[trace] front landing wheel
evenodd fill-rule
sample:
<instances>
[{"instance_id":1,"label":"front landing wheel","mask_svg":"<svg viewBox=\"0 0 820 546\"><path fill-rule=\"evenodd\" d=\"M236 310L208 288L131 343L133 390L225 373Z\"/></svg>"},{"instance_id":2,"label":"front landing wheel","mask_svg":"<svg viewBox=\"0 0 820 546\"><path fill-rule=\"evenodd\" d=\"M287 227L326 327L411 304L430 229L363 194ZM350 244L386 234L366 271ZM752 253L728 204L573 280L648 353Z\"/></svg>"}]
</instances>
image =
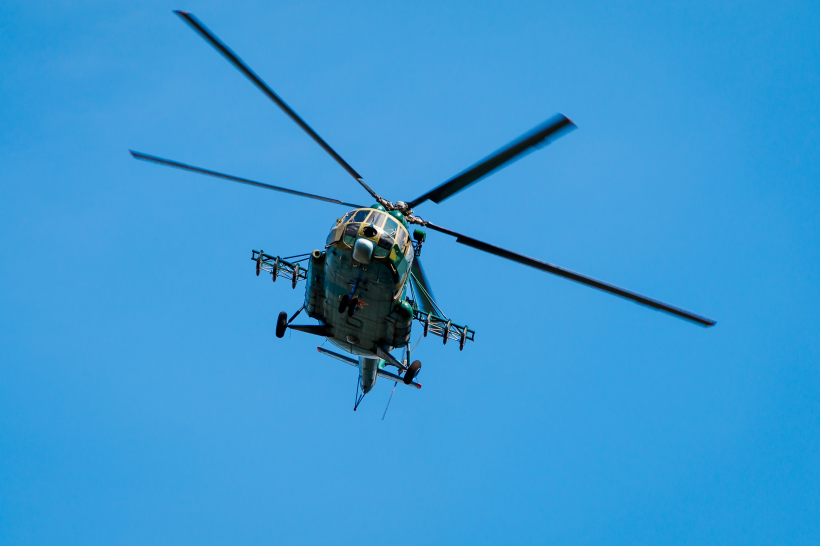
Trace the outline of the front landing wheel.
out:
<instances>
[{"instance_id":1,"label":"front landing wheel","mask_svg":"<svg viewBox=\"0 0 820 546\"><path fill-rule=\"evenodd\" d=\"M410 385L415 377L419 371L422 365L420 361L414 361L405 373L403 378L403 382L407 385Z\"/></svg>"},{"instance_id":2,"label":"front landing wheel","mask_svg":"<svg viewBox=\"0 0 820 546\"><path fill-rule=\"evenodd\" d=\"M276 337L281 338L283 337L287 328L288 322L287 312L281 312L278 317L276 328Z\"/></svg>"}]
</instances>

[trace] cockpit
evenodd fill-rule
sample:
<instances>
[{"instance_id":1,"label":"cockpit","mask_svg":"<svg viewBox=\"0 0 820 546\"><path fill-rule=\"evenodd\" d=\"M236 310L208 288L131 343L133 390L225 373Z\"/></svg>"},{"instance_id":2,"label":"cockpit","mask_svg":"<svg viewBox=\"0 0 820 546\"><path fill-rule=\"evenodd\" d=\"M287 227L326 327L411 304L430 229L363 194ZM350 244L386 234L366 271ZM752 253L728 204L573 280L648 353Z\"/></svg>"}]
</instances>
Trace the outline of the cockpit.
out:
<instances>
[{"instance_id":1,"label":"cockpit","mask_svg":"<svg viewBox=\"0 0 820 546\"><path fill-rule=\"evenodd\" d=\"M346 247L352 248L357 238L364 238L374 243L373 259L388 258L398 270L399 277L403 277L411 259L412 247L407 229L400 219L381 209L379 205L378 208L366 208L350 211L334 225L327 239L326 244L340 243Z\"/></svg>"}]
</instances>

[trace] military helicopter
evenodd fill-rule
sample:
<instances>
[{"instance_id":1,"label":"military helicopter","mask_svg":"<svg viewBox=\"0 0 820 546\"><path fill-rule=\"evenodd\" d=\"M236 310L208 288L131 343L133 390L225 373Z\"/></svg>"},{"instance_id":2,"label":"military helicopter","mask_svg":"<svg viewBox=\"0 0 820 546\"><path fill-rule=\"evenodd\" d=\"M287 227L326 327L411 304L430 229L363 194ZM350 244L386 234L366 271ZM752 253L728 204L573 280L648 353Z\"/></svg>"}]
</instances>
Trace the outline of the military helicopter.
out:
<instances>
[{"instance_id":1,"label":"military helicopter","mask_svg":"<svg viewBox=\"0 0 820 546\"><path fill-rule=\"evenodd\" d=\"M575 129L575 123L559 113L474 165L413 200L391 202L375 192L360 175L226 45L190 12L174 11L178 16L215 48L281 109L360 184L376 203L365 206L234 176L130 150L134 158L245 184L353 208L336 220L322 248L303 255L280 257L253 250L252 255L258 277L263 270L274 279L288 279L294 289L301 280L306 282L304 305L289 318L286 312L279 313L275 335L281 339L288 329L323 337L354 358L318 347L320 352L359 368L354 412L380 376L397 383L421 389L416 379L422 365L419 361L410 362L411 352L409 346L412 321L421 323L424 338L431 334L456 343L463 349L467 341L474 341L475 331L448 318L438 305L420 260L427 233L417 228L410 234L410 226L420 226L455 237L457 242L621 297L705 327L714 326L715 321L636 293L476 239L430 222L417 215L414 209L427 201L440 203L514 161ZM320 325L299 325L292 322L303 311ZM405 348L403 358L394 357L392 351ZM386 370L387 366L396 367L396 374Z\"/></svg>"}]
</instances>

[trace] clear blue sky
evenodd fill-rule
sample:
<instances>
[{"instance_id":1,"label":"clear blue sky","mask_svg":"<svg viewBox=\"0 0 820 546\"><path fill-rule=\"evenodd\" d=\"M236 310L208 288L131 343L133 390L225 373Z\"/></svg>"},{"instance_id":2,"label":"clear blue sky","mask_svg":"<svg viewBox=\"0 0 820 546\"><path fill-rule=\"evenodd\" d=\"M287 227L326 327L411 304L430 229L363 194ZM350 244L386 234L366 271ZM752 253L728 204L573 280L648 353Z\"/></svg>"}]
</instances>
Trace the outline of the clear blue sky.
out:
<instances>
[{"instance_id":1,"label":"clear blue sky","mask_svg":"<svg viewBox=\"0 0 820 546\"><path fill-rule=\"evenodd\" d=\"M816 3L488 3L332 3L4 2L0 10L0 542L4 544L817 544L820 539L820 386L818 335L820 300L820 130L820 9ZM370 201L356 183L222 57L170 12L191 10L239 54L380 192L392 200L414 198L559 111L574 119L580 129L440 205L425 203L418 212L447 227L603 279L719 320L708 330L469 248L444 235L430 233L423 257L440 303L453 319L476 328L476 341L462 352L428 338L420 344L423 390L398 389L385 422L379 421L392 385L381 381L354 414L355 370L316 353L317 338L300 333L274 338L275 317L300 305L302 292L254 275L251 249L286 255L320 249L330 226L345 209L136 162L128 148L349 201Z\"/></svg>"}]
</instances>

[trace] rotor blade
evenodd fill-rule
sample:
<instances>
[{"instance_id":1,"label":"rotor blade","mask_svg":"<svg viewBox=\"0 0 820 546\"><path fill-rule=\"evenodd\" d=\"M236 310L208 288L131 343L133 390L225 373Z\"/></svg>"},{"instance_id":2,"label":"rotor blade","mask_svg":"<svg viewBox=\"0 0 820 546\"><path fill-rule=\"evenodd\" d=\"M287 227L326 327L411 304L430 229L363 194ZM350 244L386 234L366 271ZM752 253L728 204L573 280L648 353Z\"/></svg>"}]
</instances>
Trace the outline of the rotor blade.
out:
<instances>
[{"instance_id":1,"label":"rotor blade","mask_svg":"<svg viewBox=\"0 0 820 546\"><path fill-rule=\"evenodd\" d=\"M516 253L472 238L442 227L426 222L425 226L458 238L457 242L546 272L554 274L597 289L628 299L645 306L674 315L678 317L698 324L705 327L713 326L716 321L641 295L545 262Z\"/></svg>"},{"instance_id":2,"label":"rotor blade","mask_svg":"<svg viewBox=\"0 0 820 546\"><path fill-rule=\"evenodd\" d=\"M568 118L562 114L557 114L548 120L471 167L409 203L411 209L429 199L437 204L457 193L495 171L511 163L532 151L534 147L541 147L549 144L550 138L555 139L576 128L575 124Z\"/></svg>"},{"instance_id":3,"label":"rotor blade","mask_svg":"<svg viewBox=\"0 0 820 546\"><path fill-rule=\"evenodd\" d=\"M419 257L416 257L411 267L411 279L417 287L418 304L421 311L426 313L435 312L435 296L433 295L430 283L422 267Z\"/></svg>"},{"instance_id":4,"label":"rotor blade","mask_svg":"<svg viewBox=\"0 0 820 546\"><path fill-rule=\"evenodd\" d=\"M264 82L224 43L218 38L191 13L177 10L175 13L205 39L278 106L356 180L361 184L368 193L378 200L378 195L365 183L360 175L337 153L293 110Z\"/></svg>"},{"instance_id":5,"label":"rotor blade","mask_svg":"<svg viewBox=\"0 0 820 546\"><path fill-rule=\"evenodd\" d=\"M330 198L299 191L267 184L243 178L233 176L189 165L182 163L145 154L131 150L129 150L132 156L137 159L177 168L245 184L281 192L300 196L354 208L362 208L362 206L345 202Z\"/></svg>"}]
</instances>

